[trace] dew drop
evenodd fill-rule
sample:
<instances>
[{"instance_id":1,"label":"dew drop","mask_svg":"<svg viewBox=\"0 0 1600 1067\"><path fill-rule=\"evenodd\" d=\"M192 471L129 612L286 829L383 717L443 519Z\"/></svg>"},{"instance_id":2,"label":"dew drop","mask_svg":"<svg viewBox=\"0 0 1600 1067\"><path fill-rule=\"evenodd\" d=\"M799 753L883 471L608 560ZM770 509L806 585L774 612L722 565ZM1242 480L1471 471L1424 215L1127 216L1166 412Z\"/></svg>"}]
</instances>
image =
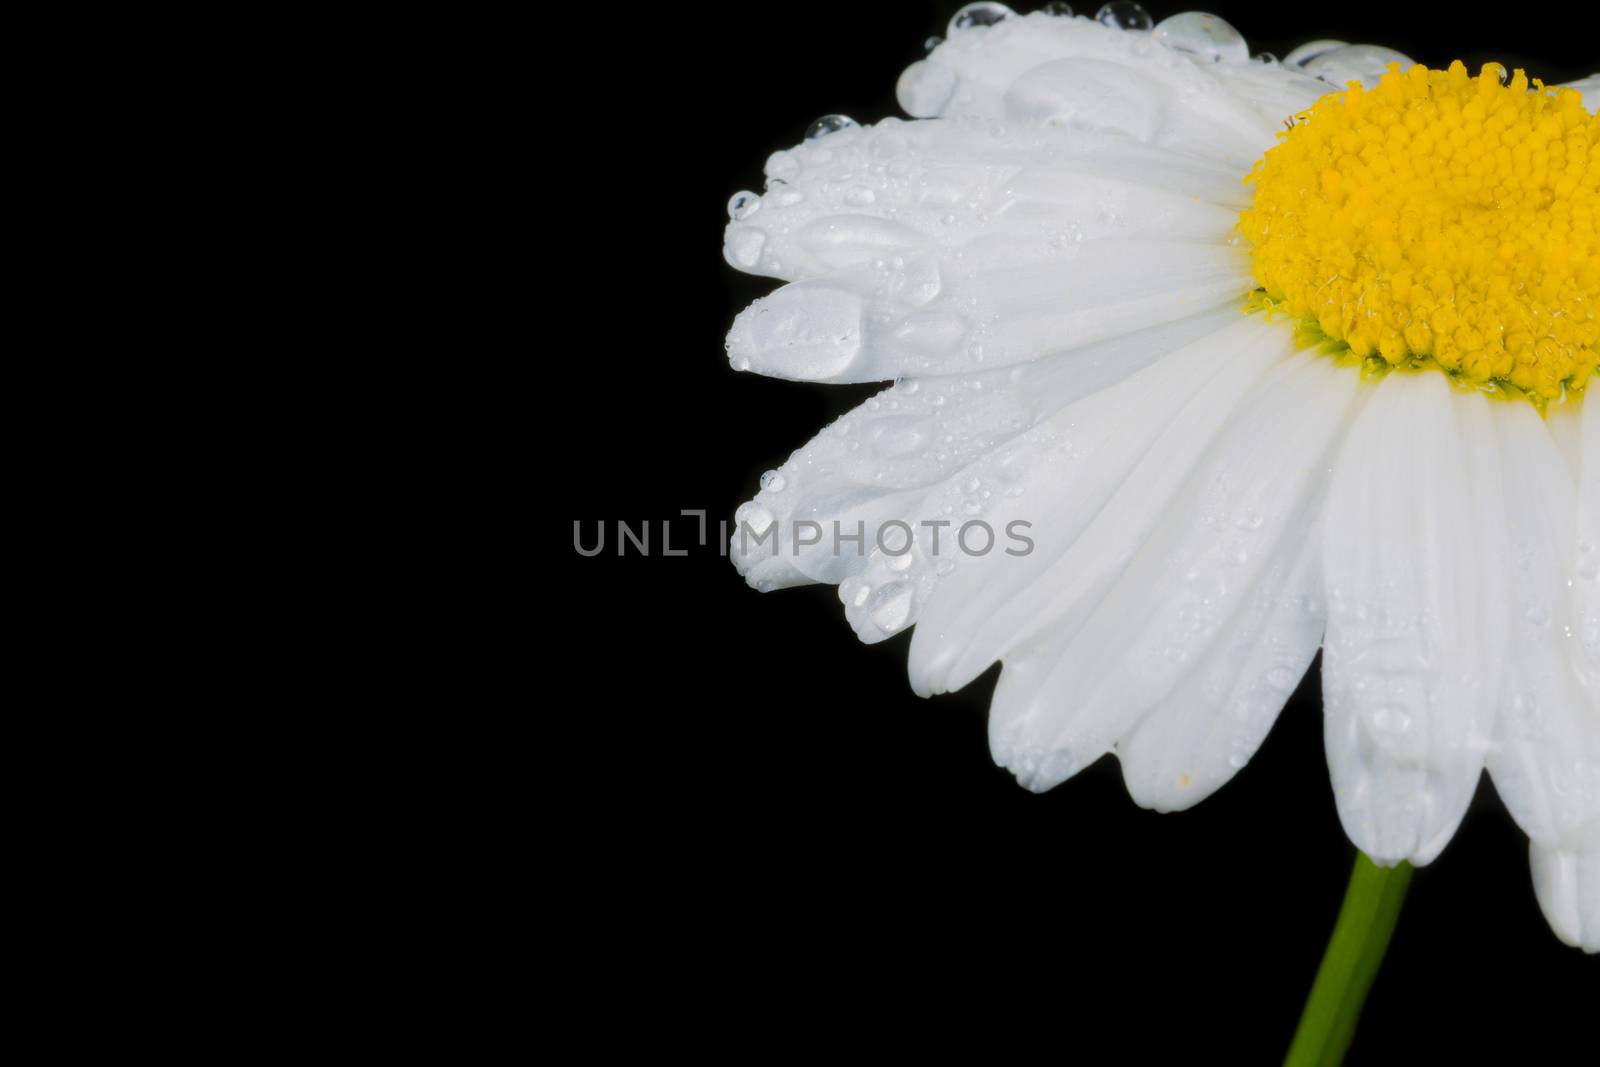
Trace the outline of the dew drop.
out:
<instances>
[{"instance_id":1,"label":"dew drop","mask_svg":"<svg viewBox=\"0 0 1600 1067\"><path fill-rule=\"evenodd\" d=\"M1327 53L1347 46L1348 42L1330 39L1322 39L1305 43L1291 50L1283 59L1283 66L1294 68L1302 68L1312 60Z\"/></svg>"},{"instance_id":2,"label":"dew drop","mask_svg":"<svg viewBox=\"0 0 1600 1067\"><path fill-rule=\"evenodd\" d=\"M931 53L943 42L943 38L937 35L933 35L926 38L924 42L924 49L925 53Z\"/></svg>"},{"instance_id":3,"label":"dew drop","mask_svg":"<svg viewBox=\"0 0 1600 1067\"><path fill-rule=\"evenodd\" d=\"M735 193L730 199L727 206L728 217L732 220L741 220L747 218L760 208L760 195L753 192L745 190Z\"/></svg>"},{"instance_id":4,"label":"dew drop","mask_svg":"<svg viewBox=\"0 0 1600 1067\"><path fill-rule=\"evenodd\" d=\"M1153 19L1143 6L1133 0L1112 0L1100 8L1095 17L1100 24L1119 29L1133 31L1150 31L1154 24Z\"/></svg>"},{"instance_id":5,"label":"dew drop","mask_svg":"<svg viewBox=\"0 0 1600 1067\"><path fill-rule=\"evenodd\" d=\"M885 562L887 567L893 571L902 572L910 568L913 561L913 556L909 544L905 550L897 553L891 553L885 552Z\"/></svg>"},{"instance_id":6,"label":"dew drop","mask_svg":"<svg viewBox=\"0 0 1600 1067\"><path fill-rule=\"evenodd\" d=\"M737 508L734 516L736 524L747 525L753 533L759 535L765 532L772 524L776 518L770 510L761 505L748 502Z\"/></svg>"},{"instance_id":7,"label":"dew drop","mask_svg":"<svg viewBox=\"0 0 1600 1067\"><path fill-rule=\"evenodd\" d=\"M816 141L844 129L858 126L854 119L842 114L829 114L818 119L809 126L804 136L806 141Z\"/></svg>"},{"instance_id":8,"label":"dew drop","mask_svg":"<svg viewBox=\"0 0 1600 1067\"><path fill-rule=\"evenodd\" d=\"M905 112L915 118L930 118L938 115L953 97L959 79L954 71L940 63L923 60L912 63L902 73L896 85L896 99Z\"/></svg>"},{"instance_id":9,"label":"dew drop","mask_svg":"<svg viewBox=\"0 0 1600 1067\"><path fill-rule=\"evenodd\" d=\"M1070 17L1075 13L1070 4L1059 0L1052 0L1044 5L1041 9L1045 14L1058 17Z\"/></svg>"},{"instance_id":10,"label":"dew drop","mask_svg":"<svg viewBox=\"0 0 1600 1067\"><path fill-rule=\"evenodd\" d=\"M769 470L760 477L760 486L763 491L776 493L783 491L787 484L784 475L776 470Z\"/></svg>"},{"instance_id":11,"label":"dew drop","mask_svg":"<svg viewBox=\"0 0 1600 1067\"><path fill-rule=\"evenodd\" d=\"M1165 19L1155 27L1152 36L1175 50L1192 55L1205 62L1243 63L1249 60L1248 47L1242 35L1229 23L1218 16L1202 12L1184 12Z\"/></svg>"},{"instance_id":12,"label":"dew drop","mask_svg":"<svg viewBox=\"0 0 1600 1067\"><path fill-rule=\"evenodd\" d=\"M1011 8L1002 3L991 0L981 0L978 2L970 3L959 9L950 20L947 32L952 34L958 30L991 26L1004 20L1014 14Z\"/></svg>"},{"instance_id":13,"label":"dew drop","mask_svg":"<svg viewBox=\"0 0 1600 1067\"><path fill-rule=\"evenodd\" d=\"M909 618L912 602L912 586L909 582L897 581L886 584L873 593L867 606L870 619L880 629L887 633L891 633L903 627Z\"/></svg>"},{"instance_id":14,"label":"dew drop","mask_svg":"<svg viewBox=\"0 0 1600 1067\"><path fill-rule=\"evenodd\" d=\"M1349 81L1359 81L1368 89L1374 88L1391 63L1398 63L1403 71L1413 65L1412 59L1395 50L1373 45L1353 45L1332 50L1309 61L1304 67L1305 73L1342 89Z\"/></svg>"}]
</instances>

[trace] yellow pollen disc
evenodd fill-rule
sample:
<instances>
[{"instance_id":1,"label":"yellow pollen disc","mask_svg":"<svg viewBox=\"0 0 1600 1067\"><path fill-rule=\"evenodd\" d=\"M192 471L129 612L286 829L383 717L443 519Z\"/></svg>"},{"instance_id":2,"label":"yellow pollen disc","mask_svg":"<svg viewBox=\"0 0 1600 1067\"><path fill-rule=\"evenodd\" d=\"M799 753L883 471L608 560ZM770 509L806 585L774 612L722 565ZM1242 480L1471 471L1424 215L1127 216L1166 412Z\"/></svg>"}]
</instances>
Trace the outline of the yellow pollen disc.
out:
<instances>
[{"instance_id":1,"label":"yellow pollen disc","mask_svg":"<svg viewBox=\"0 0 1600 1067\"><path fill-rule=\"evenodd\" d=\"M1493 390L1511 386L1540 402L1584 387L1595 372L1600 328L1600 249L1596 236L1600 193L1600 120L1585 111L1578 92L1530 84L1522 70L1502 86L1500 67L1489 64L1475 80L1458 60L1446 71L1394 66L1370 92L1358 84L1321 98L1284 133L1244 180L1255 185L1253 205L1241 214L1241 231L1252 247L1254 275L1269 302L1377 367L1435 366L1466 382Z\"/></svg>"}]
</instances>

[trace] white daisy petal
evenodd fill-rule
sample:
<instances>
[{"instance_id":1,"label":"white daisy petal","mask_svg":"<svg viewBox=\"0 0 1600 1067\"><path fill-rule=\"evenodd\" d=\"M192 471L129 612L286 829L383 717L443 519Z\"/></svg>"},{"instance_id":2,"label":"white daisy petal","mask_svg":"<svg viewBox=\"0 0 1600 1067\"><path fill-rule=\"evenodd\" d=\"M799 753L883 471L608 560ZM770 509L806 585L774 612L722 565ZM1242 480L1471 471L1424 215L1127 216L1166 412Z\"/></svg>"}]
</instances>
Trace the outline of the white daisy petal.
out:
<instances>
[{"instance_id":1,"label":"white daisy petal","mask_svg":"<svg viewBox=\"0 0 1600 1067\"><path fill-rule=\"evenodd\" d=\"M1573 483L1543 421L1529 404L1501 403L1491 405L1504 463L1505 512L1509 526L1510 565L1509 646L1494 747L1487 762L1496 788L1523 830L1537 842L1554 848L1568 843L1589 824L1600 825L1600 712L1584 690L1572 665L1563 631L1567 629L1565 593L1571 562L1576 503Z\"/></svg>"},{"instance_id":2,"label":"white daisy petal","mask_svg":"<svg viewBox=\"0 0 1600 1067\"><path fill-rule=\"evenodd\" d=\"M1129 792L1139 804L1160 811L1182 811L1207 798L1251 760L1320 647L1326 623L1320 568L1320 513L1303 515L1302 526L1288 530L1267 572L1255 586L1234 630L1223 637L1218 647L1147 714L1117 748Z\"/></svg>"},{"instance_id":3,"label":"white daisy petal","mask_svg":"<svg viewBox=\"0 0 1600 1067\"><path fill-rule=\"evenodd\" d=\"M1545 424L1560 455L1565 462L1565 468L1575 485L1581 472L1583 419L1581 403L1550 404L1546 411Z\"/></svg>"},{"instance_id":4,"label":"white daisy petal","mask_svg":"<svg viewBox=\"0 0 1600 1067\"><path fill-rule=\"evenodd\" d=\"M972 561L954 573L929 607L912 647L910 669L913 688L924 694L963 687L1005 653L1071 615L1078 622L1133 554L1207 441L1273 363L1292 350L1287 335L1254 315L1185 348L1121 386L1056 416L1074 458L1080 461L1049 499L1029 503L1028 517L1038 546L1021 567L990 559Z\"/></svg>"},{"instance_id":5,"label":"white daisy petal","mask_svg":"<svg viewBox=\"0 0 1600 1067\"><path fill-rule=\"evenodd\" d=\"M1353 389L1332 384L1320 368L1298 360L1275 371L1210 451L1211 418L1225 419L1239 401L1224 390L1198 396L1173 422L1048 578L1058 589L1037 617L1044 631L1004 655L1006 666L991 709L990 736L993 755L1031 789L1049 789L1106 752L1193 667L1270 566L1278 541L1298 519L1311 490L1314 468L1294 464L1283 452L1316 462L1335 434ZM1301 414L1301 432L1280 435L1281 454L1267 455L1262 437L1279 401ZM1315 381L1333 389L1315 415L1293 399Z\"/></svg>"},{"instance_id":6,"label":"white daisy petal","mask_svg":"<svg viewBox=\"0 0 1600 1067\"><path fill-rule=\"evenodd\" d=\"M1237 173L1200 160L1115 137L1089 136L1069 138L1033 131L999 131L946 122L902 122L890 119L871 127L848 128L775 155L768 165L783 174L764 195L741 198L725 233L725 256L732 265L751 273L798 280L893 255L1015 237L1031 245L1043 237L1060 244L1123 234L1159 234L1168 239L1227 241L1249 196Z\"/></svg>"},{"instance_id":7,"label":"white daisy petal","mask_svg":"<svg viewBox=\"0 0 1600 1067\"><path fill-rule=\"evenodd\" d=\"M728 337L729 358L735 367L781 378L816 381L859 382L977 370L1027 361L1193 315L1239 297L1249 287L1248 259L1234 246L1114 239L1070 245L1054 252L1007 242L959 254L932 254L846 270L784 286L740 312Z\"/></svg>"},{"instance_id":8,"label":"white daisy petal","mask_svg":"<svg viewBox=\"0 0 1600 1067\"><path fill-rule=\"evenodd\" d=\"M1600 73L1595 73L1584 79L1570 83L1565 86L1579 92L1583 98L1585 108L1592 112L1600 113Z\"/></svg>"},{"instance_id":9,"label":"white daisy petal","mask_svg":"<svg viewBox=\"0 0 1600 1067\"><path fill-rule=\"evenodd\" d=\"M1166 811L1190 807L1225 783L1254 753L1321 643L1323 627L1314 523L1326 488L1327 456L1345 427L1359 384L1355 375L1318 355L1301 355L1288 362L1236 418L1192 475L1192 484L1057 668L1063 674L1100 672L1095 698L1136 724L1116 746L1131 794L1140 804Z\"/></svg>"},{"instance_id":10,"label":"white daisy petal","mask_svg":"<svg viewBox=\"0 0 1600 1067\"><path fill-rule=\"evenodd\" d=\"M1264 120L1254 103L1241 97L1206 69L1147 34L1125 32L1085 19L1062 19L1038 14L951 34L908 79L902 79L901 103L919 117L967 118L1115 132L1141 140L1247 166L1265 148L1281 119ZM1292 89L1285 92L1288 114L1299 100Z\"/></svg>"},{"instance_id":11,"label":"white daisy petal","mask_svg":"<svg viewBox=\"0 0 1600 1067\"><path fill-rule=\"evenodd\" d=\"M1396 373L1384 379L1354 425L1335 467L1324 524L1323 557L1329 616L1323 666L1327 755L1341 821L1352 841L1380 864L1430 862L1452 835L1473 795L1488 750L1504 645L1503 585L1489 561L1504 558L1499 466L1485 399L1480 394L1454 393L1442 374Z\"/></svg>"},{"instance_id":12,"label":"white daisy petal","mask_svg":"<svg viewBox=\"0 0 1600 1067\"><path fill-rule=\"evenodd\" d=\"M1573 660L1592 700L1600 704L1600 398L1600 389L1592 385L1584 394L1582 419L1576 549L1572 580Z\"/></svg>"},{"instance_id":13,"label":"white daisy petal","mask_svg":"<svg viewBox=\"0 0 1600 1067\"><path fill-rule=\"evenodd\" d=\"M1535 843L1530 846L1530 856L1536 892L1541 908L1555 933L1564 942L1592 954L1600 951L1600 841L1591 841L1585 848L1566 850L1548 849Z\"/></svg>"},{"instance_id":14,"label":"white daisy petal","mask_svg":"<svg viewBox=\"0 0 1600 1067\"><path fill-rule=\"evenodd\" d=\"M883 522L902 521L917 529L922 519L943 520L948 488L976 477L1021 489L1026 467L1016 455L998 453L1003 444L1076 400L1107 388L1167 354L1238 319L1238 311L1229 307L1018 367L973 374L906 380L868 400L820 433L767 478L760 493L740 509L737 519L752 529L738 528L731 539L732 560L752 585L767 590L809 581L838 582L865 569ZM863 532L863 540L834 543L834 523L844 537ZM896 559L896 570L905 571L912 560ZM981 472L972 468L985 457L992 459ZM897 532L892 549L903 543Z\"/></svg>"},{"instance_id":15,"label":"white daisy petal","mask_svg":"<svg viewBox=\"0 0 1600 1067\"><path fill-rule=\"evenodd\" d=\"M1309 107L1333 87L1328 84L1282 64L1259 62L1238 64L1216 64L1208 70L1228 87L1228 89L1255 109L1262 123L1274 132L1285 127L1286 120Z\"/></svg>"}]
</instances>

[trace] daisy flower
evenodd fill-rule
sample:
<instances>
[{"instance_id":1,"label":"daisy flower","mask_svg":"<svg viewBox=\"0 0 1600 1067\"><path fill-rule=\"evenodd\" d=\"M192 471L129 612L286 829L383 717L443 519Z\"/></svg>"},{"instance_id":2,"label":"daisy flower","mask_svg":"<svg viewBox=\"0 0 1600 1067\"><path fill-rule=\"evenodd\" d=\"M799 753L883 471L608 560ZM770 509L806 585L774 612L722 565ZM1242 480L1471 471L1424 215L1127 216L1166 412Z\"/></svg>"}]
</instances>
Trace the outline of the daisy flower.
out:
<instances>
[{"instance_id":1,"label":"daisy flower","mask_svg":"<svg viewBox=\"0 0 1600 1067\"><path fill-rule=\"evenodd\" d=\"M1592 387L1600 341L1600 161L1599 80L1552 88L1503 68L1430 70L1387 48L1320 41L1274 61L1216 16L1187 12L1154 24L1137 4L1116 2L1090 18L972 3L955 16L946 39L899 77L897 97L912 119L866 126L832 115L766 163L767 189L732 199L724 255L735 268L786 282L736 317L727 344L735 368L805 382L894 382L798 450L737 513L732 558L757 589L835 582L851 627L868 643L911 629L909 680L922 696L956 690L1002 662L990 712L991 753L1026 788L1045 791L1113 752L1139 805L1174 812L1203 800L1247 764L1320 647L1327 761L1341 821L1352 842L1380 868L1430 863L1452 837L1485 769L1529 840L1536 896L1558 937L1593 953L1600 945L1600 391ZM1011 530L1021 548L981 544Z\"/></svg>"}]
</instances>

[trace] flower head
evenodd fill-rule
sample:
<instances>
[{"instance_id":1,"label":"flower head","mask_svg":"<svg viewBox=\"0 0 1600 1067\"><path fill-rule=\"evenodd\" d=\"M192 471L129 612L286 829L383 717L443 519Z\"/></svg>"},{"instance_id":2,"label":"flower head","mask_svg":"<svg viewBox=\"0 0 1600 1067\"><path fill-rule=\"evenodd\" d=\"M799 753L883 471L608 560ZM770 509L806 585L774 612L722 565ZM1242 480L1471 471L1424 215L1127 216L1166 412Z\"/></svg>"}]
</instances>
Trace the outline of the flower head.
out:
<instances>
[{"instance_id":1,"label":"flower head","mask_svg":"<svg viewBox=\"0 0 1600 1067\"><path fill-rule=\"evenodd\" d=\"M1485 767L1533 846L1535 881L1548 917L1565 941L1600 950L1600 400L1594 399L1600 259L1594 219L1600 176L1600 128L1580 94L1491 69L1430 71L1387 49L1319 42L1278 61L1251 60L1244 40L1220 18L1191 12L1154 25L1134 4L1113 3L1092 20L969 4L938 48L900 77L898 98L914 119L863 126L833 115L767 163L767 191L733 198L725 250L733 266L788 282L737 316L727 344L735 367L803 381L895 383L803 446L740 511L734 562L757 588L835 582L856 633L871 642L911 628L910 683L924 696L959 688L1002 661L989 719L992 754L1029 789L1048 789L1113 751L1137 802L1167 812L1196 804L1246 765L1320 647L1330 776L1346 833L1379 863L1430 862L1455 832Z\"/></svg>"}]
</instances>

